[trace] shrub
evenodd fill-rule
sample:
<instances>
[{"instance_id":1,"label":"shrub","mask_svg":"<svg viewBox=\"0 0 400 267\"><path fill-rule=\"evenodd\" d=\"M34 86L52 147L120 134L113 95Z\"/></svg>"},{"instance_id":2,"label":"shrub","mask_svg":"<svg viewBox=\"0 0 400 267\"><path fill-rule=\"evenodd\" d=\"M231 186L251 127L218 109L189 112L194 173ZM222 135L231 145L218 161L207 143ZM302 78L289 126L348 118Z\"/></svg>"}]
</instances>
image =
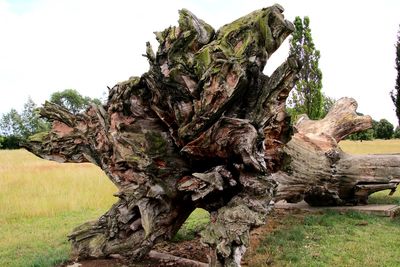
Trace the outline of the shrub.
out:
<instances>
[{"instance_id":1,"label":"shrub","mask_svg":"<svg viewBox=\"0 0 400 267\"><path fill-rule=\"evenodd\" d=\"M20 144L21 140L19 137L12 135L8 136L0 136L0 149L18 149L20 148Z\"/></svg>"}]
</instances>

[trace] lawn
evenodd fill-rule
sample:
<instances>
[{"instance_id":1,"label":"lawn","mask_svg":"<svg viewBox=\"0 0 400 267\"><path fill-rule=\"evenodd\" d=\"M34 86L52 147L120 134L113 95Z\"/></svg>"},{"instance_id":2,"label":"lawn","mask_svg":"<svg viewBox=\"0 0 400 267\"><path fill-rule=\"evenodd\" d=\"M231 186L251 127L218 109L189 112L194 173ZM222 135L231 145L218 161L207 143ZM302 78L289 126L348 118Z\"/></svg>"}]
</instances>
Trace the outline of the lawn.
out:
<instances>
[{"instance_id":1,"label":"lawn","mask_svg":"<svg viewBox=\"0 0 400 267\"><path fill-rule=\"evenodd\" d=\"M68 259L70 246L66 237L72 228L86 221L96 218L108 209L116 199L112 196L117 190L100 169L90 164L61 164L40 159L23 150L8 151L3 149L0 154L0 266L52 266ZM344 214L330 212L322 215L286 215L279 218L278 227L271 233L260 236L259 246L252 249L251 266L400 266L400 245L400 221L354 213ZM400 153L400 140L380 141L382 140L360 142L346 141L339 143L346 152L359 154L372 153ZM187 221L174 240L190 239L208 222L208 213L197 209ZM400 194L396 193L394 197L389 198L383 193L377 193L371 198L374 203L387 202L400 203Z\"/></svg>"},{"instance_id":2,"label":"lawn","mask_svg":"<svg viewBox=\"0 0 400 267\"><path fill-rule=\"evenodd\" d=\"M257 246L248 249L247 262L249 267L266 266L279 266L314 267L347 266L373 267L390 266L395 267L400 266L400 220L380 217L353 212L345 213L340 213L332 211L327 211L322 214L314 214L294 213L285 215L275 219L274 224L279 223L276 229L261 236Z\"/></svg>"}]
</instances>

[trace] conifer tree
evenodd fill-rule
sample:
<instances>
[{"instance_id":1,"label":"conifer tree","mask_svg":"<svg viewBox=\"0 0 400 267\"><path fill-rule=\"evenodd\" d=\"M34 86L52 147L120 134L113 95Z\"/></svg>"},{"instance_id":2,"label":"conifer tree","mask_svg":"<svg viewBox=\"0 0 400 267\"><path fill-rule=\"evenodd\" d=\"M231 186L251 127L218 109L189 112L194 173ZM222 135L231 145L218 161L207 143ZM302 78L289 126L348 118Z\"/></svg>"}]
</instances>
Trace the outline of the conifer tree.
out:
<instances>
[{"instance_id":1,"label":"conifer tree","mask_svg":"<svg viewBox=\"0 0 400 267\"><path fill-rule=\"evenodd\" d=\"M296 17L294 22L295 30L290 41L290 54L298 59L302 64L302 68L298 76L298 80L288 100L289 110L293 118L300 114L307 114L310 119L320 119L324 114L323 108L324 104L324 97L322 93L322 73L319 67L320 51L316 49L312 38L310 26L310 19L306 16L303 20L299 17Z\"/></svg>"},{"instance_id":2,"label":"conifer tree","mask_svg":"<svg viewBox=\"0 0 400 267\"><path fill-rule=\"evenodd\" d=\"M396 54L395 67L397 71L397 76L396 80L395 89L391 91L391 97L393 102L395 106L396 115L398 119L398 124L400 127L400 29L397 36L396 50Z\"/></svg>"}]
</instances>

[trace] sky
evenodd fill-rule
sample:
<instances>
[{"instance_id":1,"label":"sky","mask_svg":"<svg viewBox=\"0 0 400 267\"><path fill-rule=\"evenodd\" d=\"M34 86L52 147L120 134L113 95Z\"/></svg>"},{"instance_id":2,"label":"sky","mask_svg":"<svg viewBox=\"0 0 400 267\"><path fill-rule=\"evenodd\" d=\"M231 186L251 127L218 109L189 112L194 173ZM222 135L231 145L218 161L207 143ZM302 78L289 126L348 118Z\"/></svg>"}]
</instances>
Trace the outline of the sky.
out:
<instances>
[{"instance_id":1,"label":"sky","mask_svg":"<svg viewBox=\"0 0 400 267\"><path fill-rule=\"evenodd\" d=\"M400 0L358 1L276 0L272 1L264 0L171 0L167 1L95 0L0 0L0 89L2 93L0 100L0 113L8 112L12 107L20 111L29 96L38 104L42 104L53 92L71 88L78 90L83 95L93 97L103 97L110 87L132 76L139 76L148 70L147 60L141 55L145 53L145 42L150 41L156 51L157 45L153 32L162 30L171 25L177 25L179 9L186 8L217 29L221 26L257 9L279 3L285 8L284 17L292 22L296 16L309 16L313 39L317 49L321 52L320 67L323 74L323 92L332 98L351 97L356 99L359 105L358 111L370 115L376 120L386 118L396 126L397 120L389 94L394 87L397 73L395 69L395 45L400 22ZM284 61L288 54L289 46L287 41L271 57L264 72L269 74Z\"/></svg>"}]
</instances>

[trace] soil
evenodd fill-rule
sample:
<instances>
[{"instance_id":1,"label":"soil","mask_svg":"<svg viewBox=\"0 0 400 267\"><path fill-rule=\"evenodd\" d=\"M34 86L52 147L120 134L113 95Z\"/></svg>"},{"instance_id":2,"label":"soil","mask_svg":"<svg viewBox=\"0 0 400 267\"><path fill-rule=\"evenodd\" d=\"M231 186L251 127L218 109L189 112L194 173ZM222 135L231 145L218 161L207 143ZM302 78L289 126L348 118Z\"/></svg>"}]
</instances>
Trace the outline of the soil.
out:
<instances>
[{"instance_id":1,"label":"soil","mask_svg":"<svg viewBox=\"0 0 400 267\"><path fill-rule=\"evenodd\" d=\"M208 261L207 254L208 256L209 249L200 243L200 238L198 237L193 240L177 242L162 242L154 246L153 250L164 253L201 262L207 263ZM250 245L242 261L242 266L253 266L254 260L257 260L257 248L262 238L266 235L276 230L283 223L281 223L289 212L293 215L294 211L288 211L280 209L277 209L270 214L267 224L256 229L251 232ZM87 260L76 262L71 261L63 264L57 267L159 267L172 266L176 265L167 261L161 261L153 259L147 257L141 261L132 263L121 259L101 259ZM269 265L273 265L273 260L272 258L265 264ZM304 215L304 211L302 214L298 214L298 216Z\"/></svg>"},{"instance_id":2,"label":"soil","mask_svg":"<svg viewBox=\"0 0 400 267\"><path fill-rule=\"evenodd\" d=\"M208 261L207 254L208 256L208 248L202 245L201 245L199 236L193 240L177 242L161 242L154 246L153 250L164 253L201 262L207 263ZM171 266L172 263L167 261L161 261L147 257L141 261L132 263L125 260L119 259L98 259L79 261L78 262L70 261L57 267L158 267Z\"/></svg>"},{"instance_id":3,"label":"soil","mask_svg":"<svg viewBox=\"0 0 400 267\"><path fill-rule=\"evenodd\" d=\"M172 255L189 259L206 263L208 262L207 256L209 252L209 249L200 243L200 237L198 237L193 240L178 242L169 242L165 241L157 244L153 249L159 252L167 253Z\"/></svg>"}]
</instances>

